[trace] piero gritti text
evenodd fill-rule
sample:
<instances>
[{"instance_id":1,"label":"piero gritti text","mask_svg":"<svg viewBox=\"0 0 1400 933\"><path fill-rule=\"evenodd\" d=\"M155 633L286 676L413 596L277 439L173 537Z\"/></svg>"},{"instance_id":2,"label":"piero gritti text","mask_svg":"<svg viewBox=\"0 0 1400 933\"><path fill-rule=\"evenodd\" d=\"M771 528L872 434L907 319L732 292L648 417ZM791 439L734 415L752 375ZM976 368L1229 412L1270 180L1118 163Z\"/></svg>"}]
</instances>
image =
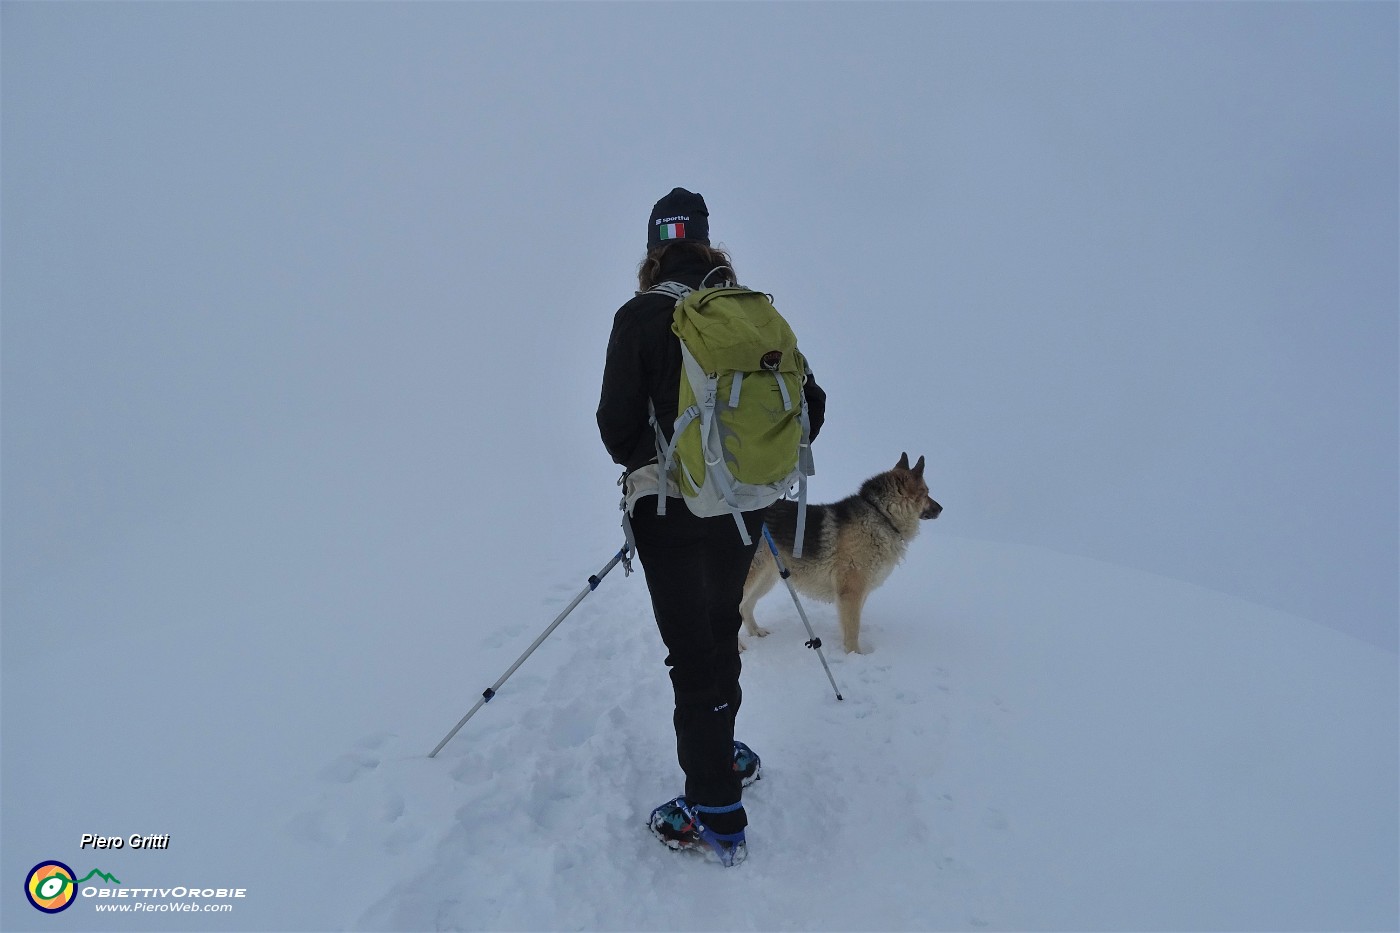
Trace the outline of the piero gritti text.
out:
<instances>
[{"instance_id":1,"label":"piero gritti text","mask_svg":"<svg viewBox=\"0 0 1400 933\"><path fill-rule=\"evenodd\" d=\"M127 848L139 850L164 850L169 848L171 834L159 834L143 835L138 833L125 837L82 834L80 849L120 849Z\"/></svg>"}]
</instances>

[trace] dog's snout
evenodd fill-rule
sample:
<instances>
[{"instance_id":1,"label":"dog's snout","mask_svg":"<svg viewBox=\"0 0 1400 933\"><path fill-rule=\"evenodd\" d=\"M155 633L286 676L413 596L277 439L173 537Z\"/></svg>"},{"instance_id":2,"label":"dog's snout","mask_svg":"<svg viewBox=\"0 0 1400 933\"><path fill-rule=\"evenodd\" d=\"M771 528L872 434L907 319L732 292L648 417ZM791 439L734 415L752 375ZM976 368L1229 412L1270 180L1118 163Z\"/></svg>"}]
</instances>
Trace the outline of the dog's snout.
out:
<instances>
[{"instance_id":1,"label":"dog's snout","mask_svg":"<svg viewBox=\"0 0 1400 933\"><path fill-rule=\"evenodd\" d=\"M926 506L921 515L921 519L926 520L930 520L938 518L942 511L942 506L937 502L930 498Z\"/></svg>"}]
</instances>

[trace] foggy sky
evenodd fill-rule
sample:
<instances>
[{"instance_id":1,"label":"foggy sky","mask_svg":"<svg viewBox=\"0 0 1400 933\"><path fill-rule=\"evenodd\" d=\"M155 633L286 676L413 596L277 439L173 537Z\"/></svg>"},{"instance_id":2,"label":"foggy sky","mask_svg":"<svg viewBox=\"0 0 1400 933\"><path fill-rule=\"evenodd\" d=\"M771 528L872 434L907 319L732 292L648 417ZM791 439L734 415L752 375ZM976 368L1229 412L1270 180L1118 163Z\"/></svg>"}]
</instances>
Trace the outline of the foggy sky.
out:
<instances>
[{"instance_id":1,"label":"foggy sky","mask_svg":"<svg viewBox=\"0 0 1400 933\"><path fill-rule=\"evenodd\" d=\"M470 575L489 544L548 552L550 519L562 510L616 522L615 476L592 423L611 313L631 294L651 202L678 184L708 198L713 239L732 251L741 280L774 294L831 398L812 497L831 501L907 452L927 456L941 533L1032 544L1155 572L1294 613L1395 650L1397 638L1397 317L1397 33L1395 4L6 4L2 6L3 573L6 653L126 617L161 618L162 591L202 587L215 593L312 577L362 587L395 558ZM106 599L107 618L63 609Z\"/></svg>"}]
</instances>

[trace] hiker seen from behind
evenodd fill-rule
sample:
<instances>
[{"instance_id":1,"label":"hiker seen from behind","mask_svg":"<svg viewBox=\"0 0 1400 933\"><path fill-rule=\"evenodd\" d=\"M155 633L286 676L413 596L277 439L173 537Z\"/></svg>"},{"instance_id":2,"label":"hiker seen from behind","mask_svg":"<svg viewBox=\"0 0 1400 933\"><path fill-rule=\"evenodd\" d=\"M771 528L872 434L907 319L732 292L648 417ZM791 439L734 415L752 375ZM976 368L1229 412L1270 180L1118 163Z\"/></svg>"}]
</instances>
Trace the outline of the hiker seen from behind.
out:
<instances>
[{"instance_id":1,"label":"hiker seen from behind","mask_svg":"<svg viewBox=\"0 0 1400 933\"><path fill-rule=\"evenodd\" d=\"M597 420L602 440L613 460L623 467L625 520L644 572L673 687L677 759L684 776L683 794L653 809L647 826L666 846L712 855L728 867L746 858L748 820L741 789L761 777L760 757L733 736L742 698L738 636L743 585L761 533L763 509L792 490L805 502L806 479L813 471L810 444L823 425L826 401L788 324L767 295L739 286L729 255L709 243L709 213L702 195L677 187L654 204L648 223L647 251L638 271L639 291L615 313L608 343Z\"/></svg>"}]
</instances>

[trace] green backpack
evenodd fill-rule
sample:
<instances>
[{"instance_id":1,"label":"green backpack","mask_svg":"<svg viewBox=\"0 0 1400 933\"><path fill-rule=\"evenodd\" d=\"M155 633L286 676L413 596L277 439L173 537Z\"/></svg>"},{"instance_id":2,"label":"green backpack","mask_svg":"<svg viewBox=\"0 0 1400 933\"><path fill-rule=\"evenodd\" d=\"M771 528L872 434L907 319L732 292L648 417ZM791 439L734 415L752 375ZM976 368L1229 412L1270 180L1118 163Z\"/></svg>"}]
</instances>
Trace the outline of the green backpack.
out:
<instances>
[{"instance_id":1,"label":"green backpack","mask_svg":"<svg viewBox=\"0 0 1400 933\"><path fill-rule=\"evenodd\" d=\"M683 362L676 419L669 444L653 414L660 478L657 515L666 513L665 477L670 476L692 513L703 518L732 513L744 544L752 543L739 513L765 508L798 485L798 517L793 555L800 557L805 528L807 477L814 474L807 407L803 389L807 368L793 332L766 294L730 284L693 290L677 282L663 282L649 290L676 298L672 329L680 341Z\"/></svg>"}]
</instances>

